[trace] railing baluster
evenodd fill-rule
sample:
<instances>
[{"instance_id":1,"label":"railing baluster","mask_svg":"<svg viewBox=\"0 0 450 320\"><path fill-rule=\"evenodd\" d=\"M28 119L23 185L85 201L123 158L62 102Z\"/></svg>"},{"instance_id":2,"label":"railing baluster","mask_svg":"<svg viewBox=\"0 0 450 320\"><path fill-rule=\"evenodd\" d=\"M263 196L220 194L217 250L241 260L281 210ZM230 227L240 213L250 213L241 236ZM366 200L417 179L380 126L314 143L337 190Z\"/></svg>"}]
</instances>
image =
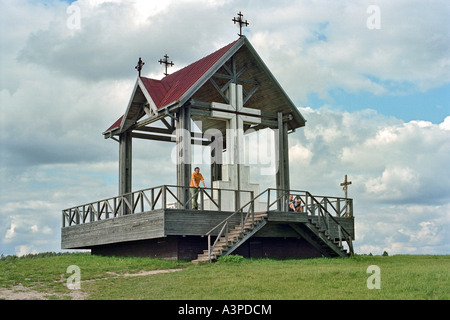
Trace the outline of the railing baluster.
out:
<instances>
[{"instance_id":1,"label":"railing baluster","mask_svg":"<svg viewBox=\"0 0 450 320\"><path fill-rule=\"evenodd\" d=\"M211 264L211 235L208 235L208 259Z\"/></svg>"},{"instance_id":2,"label":"railing baluster","mask_svg":"<svg viewBox=\"0 0 450 320\"><path fill-rule=\"evenodd\" d=\"M164 186L166 185L162 186L162 205L163 209L166 209L166 186Z\"/></svg>"},{"instance_id":3,"label":"railing baluster","mask_svg":"<svg viewBox=\"0 0 450 320\"><path fill-rule=\"evenodd\" d=\"M204 210L204 189L203 189L199 187L200 195L200 200L201 210Z\"/></svg>"}]
</instances>

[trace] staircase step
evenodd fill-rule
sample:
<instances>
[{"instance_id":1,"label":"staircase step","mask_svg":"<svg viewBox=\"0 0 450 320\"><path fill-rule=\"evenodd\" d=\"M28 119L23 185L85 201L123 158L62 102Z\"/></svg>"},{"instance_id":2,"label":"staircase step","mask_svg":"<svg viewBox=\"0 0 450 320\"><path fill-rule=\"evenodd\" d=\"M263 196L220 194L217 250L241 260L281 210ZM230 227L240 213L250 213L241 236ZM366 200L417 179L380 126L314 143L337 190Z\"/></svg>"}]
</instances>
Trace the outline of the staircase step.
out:
<instances>
[{"instance_id":1,"label":"staircase step","mask_svg":"<svg viewBox=\"0 0 450 320\"><path fill-rule=\"evenodd\" d=\"M218 256L220 256L240 240L245 237L248 232L250 232L266 218L268 214L265 212L259 212L255 214L252 222L251 216L244 225L244 229L242 229L242 225L240 223L230 230L226 236L222 235L218 241L215 248L211 251L211 260L216 260ZM192 263L205 262L209 262L208 254L208 250L203 250L203 253L198 255L197 259L193 260L192 259ZM228 238L228 243L226 239L226 238Z\"/></svg>"}]
</instances>

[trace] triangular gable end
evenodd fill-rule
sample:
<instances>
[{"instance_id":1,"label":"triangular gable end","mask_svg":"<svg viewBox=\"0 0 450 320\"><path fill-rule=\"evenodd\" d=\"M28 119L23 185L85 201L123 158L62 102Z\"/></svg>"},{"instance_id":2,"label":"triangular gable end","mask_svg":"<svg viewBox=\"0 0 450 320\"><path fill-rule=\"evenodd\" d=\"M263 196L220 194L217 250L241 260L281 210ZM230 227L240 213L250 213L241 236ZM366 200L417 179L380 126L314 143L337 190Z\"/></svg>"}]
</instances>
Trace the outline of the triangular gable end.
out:
<instances>
[{"instance_id":1,"label":"triangular gable end","mask_svg":"<svg viewBox=\"0 0 450 320\"><path fill-rule=\"evenodd\" d=\"M284 90L263 61L246 37L243 36L216 64L209 72L197 82L185 96L180 105L190 99L211 103L212 102L220 102L221 99L226 99L224 93L228 85L232 82L242 84L246 95L245 99L246 107L257 109L263 112L275 115L280 112L287 116L288 128L291 130L305 126L306 121Z\"/></svg>"},{"instance_id":2,"label":"triangular gable end","mask_svg":"<svg viewBox=\"0 0 450 320\"><path fill-rule=\"evenodd\" d=\"M118 134L125 131L137 121L141 118L146 114L150 117L157 114L157 107L155 103L149 93L141 78L137 78L133 91L129 101L127 109L124 115L122 116L111 126L103 133L106 138L110 137L115 134Z\"/></svg>"},{"instance_id":3,"label":"triangular gable end","mask_svg":"<svg viewBox=\"0 0 450 320\"><path fill-rule=\"evenodd\" d=\"M192 98L211 103L215 99L220 99L220 93L215 95L210 93L224 88L223 84L232 81L225 77L233 75L235 82L242 79L244 87L253 84L254 88L249 87L246 91L249 97L249 107L269 112L280 112L291 115L288 126L292 129L304 126L306 121L287 95L245 36L235 41L207 56L160 80L156 80L143 77L137 79L136 84L125 115L121 119L120 128L117 127L120 119L112 126L104 132L105 138L125 131L147 114L150 119L154 115L168 113L168 108L172 112ZM211 81L215 77L222 77L222 81ZM146 113L143 109L143 105L149 107ZM234 65L229 64L233 57ZM220 83L214 88L214 82ZM231 70L234 66L235 70Z\"/></svg>"}]
</instances>

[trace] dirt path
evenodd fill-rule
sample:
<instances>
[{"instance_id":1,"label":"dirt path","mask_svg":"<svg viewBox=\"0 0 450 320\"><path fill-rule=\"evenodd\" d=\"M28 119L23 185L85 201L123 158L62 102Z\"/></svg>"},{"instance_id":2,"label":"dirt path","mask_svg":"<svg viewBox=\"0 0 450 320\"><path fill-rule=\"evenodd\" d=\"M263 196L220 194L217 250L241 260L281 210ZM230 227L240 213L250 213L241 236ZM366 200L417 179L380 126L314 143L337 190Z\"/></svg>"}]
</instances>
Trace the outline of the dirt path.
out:
<instances>
[{"instance_id":1,"label":"dirt path","mask_svg":"<svg viewBox=\"0 0 450 320\"><path fill-rule=\"evenodd\" d=\"M56 293L50 292L43 292L35 290L31 287L25 287L21 284L8 288L0 288L0 299L9 300L47 300L52 297L58 299L62 299L67 298L70 300L83 300L87 299L88 295L81 290L72 290L67 294ZM131 274L128 273L124 274L108 273L109 277L97 279L81 281L81 285L84 282L90 282L100 280L105 280L113 278L123 277L127 277L146 276L157 274L175 272L183 270L181 269L165 269L163 270L141 271L137 273Z\"/></svg>"}]
</instances>

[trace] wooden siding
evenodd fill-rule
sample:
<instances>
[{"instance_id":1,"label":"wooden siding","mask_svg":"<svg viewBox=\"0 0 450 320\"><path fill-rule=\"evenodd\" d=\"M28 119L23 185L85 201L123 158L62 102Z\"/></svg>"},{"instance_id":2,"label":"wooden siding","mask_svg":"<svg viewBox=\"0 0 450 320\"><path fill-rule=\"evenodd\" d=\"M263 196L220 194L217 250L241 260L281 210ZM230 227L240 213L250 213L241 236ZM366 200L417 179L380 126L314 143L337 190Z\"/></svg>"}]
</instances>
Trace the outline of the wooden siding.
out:
<instances>
[{"instance_id":1,"label":"wooden siding","mask_svg":"<svg viewBox=\"0 0 450 320\"><path fill-rule=\"evenodd\" d=\"M61 229L61 245L62 249L67 249L88 248L99 245L123 242L156 238L164 236L164 209L124 216L120 217L67 227Z\"/></svg>"},{"instance_id":2,"label":"wooden siding","mask_svg":"<svg viewBox=\"0 0 450 320\"><path fill-rule=\"evenodd\" d=\"M272 258L309 258L320 257L323 255L304 239L298 237L274 237L270 238L258 237L255 236L248 240L232 253L240 255L246 258L248 257L257 258L271 257Z\"/></svg>"},{"instance_id":3,"label":"wooden siding","mask_svg":"<svg viewBox=\"0 0 450 320\"><path fill-rule=\"evenodd\" d=\"M193 235L202 236L229 216L230 216L231 212L204 211L192 210L166 210L165 219L165 235L183 235L181 236ZM237 215L231 219L233 224L239 223L240 215ZM220 230L216 230L212 235L217 235Z\"/></svg>"},{"instance_id":4,"label":"wooden siding","mask_svg":"<svg viewBox=\"0 0 450 320\"><path fill-rule=\"evenodd\" d=\"M148 257L178 260L178 244L177 237L164 237L162 238L134 241L125 242L96 246L91 248L91 252L93 255L114 256Z\"/></svg>"},{"instance_id":5,"label":"wooden siding","mask_svg":"<svg viewBox=\"0 0 450 320\"><path fill-rule=\"evenodd\" d=\"M92 255L115 256L150 257L177 260L191 260L196 258L198 254L207 248L207 239L199 236L168 236L163 238L117 243L92 247ZM246 257L259 258L263 257L282 258L306 258L321 257L321 253L306 241L298 236L294 237L276 237L272 238L258 237L254 237L248 240L237 249L234 253Z\"/></svg>"}]
</instances>

